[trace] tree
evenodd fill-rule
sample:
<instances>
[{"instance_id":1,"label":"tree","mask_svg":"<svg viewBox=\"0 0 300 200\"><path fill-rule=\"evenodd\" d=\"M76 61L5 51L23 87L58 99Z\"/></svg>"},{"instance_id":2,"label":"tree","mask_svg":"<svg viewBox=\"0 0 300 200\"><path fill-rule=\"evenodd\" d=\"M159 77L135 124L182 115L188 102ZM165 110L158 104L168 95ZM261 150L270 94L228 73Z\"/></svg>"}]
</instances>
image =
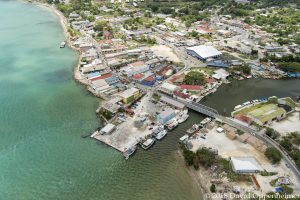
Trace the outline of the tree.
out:
<instances>
[{"instance_id":1,"label":"tree","mask_svg":"<svg viewBox=\"0 0 300 200\"><path fill-rule=\"evenodd\" d=\"M290 140L286 138L284 138L280 143L280 144L283 148L289 152L293 151L292 150L292 146L293 146Z\"/></svg>"},{"instance_id":2,"label":"tree","mask_svg":"<svg viewBox=\"0 0 300 200\"><path fill-rule=\"evenodd\" d=\"M269 136L270 138L275 139L279 137L279 133L273 129L268 127L267 126L265 134Z\"/></svg>"},{"instance_id":3,"label":"tree","mask_svg":"<svg viewBox=\"0 0 300 200\"><path fill-rule=\"evenodd\" d=\"M206 82L205 75L204 77L203 73L196 71L190 71L185 77L184 82L185 84L190 85L204 85Z\"/></svg>"},{"instance_id":4,"label":"tree","mask_svg":"<svg viewBox=\"0 0 300 200\"><path fill-rule=\"evenodd\" d=\"M210 186L210 190L212 193L216 193L216 188L215 184L213 184Z\"/></svg>"},{"instance_id":5,"label":"tree","mask_svg":"<svg viewBox=\"0 0 300 200\"><path fill-rule=\"evenodd\" d=\"M281 155L280 151L273 147L269 147L266 149L265 156L273 163L271 164L276 164L280 162L282 158L282 153Z\"/></svg>"}]
</instances>

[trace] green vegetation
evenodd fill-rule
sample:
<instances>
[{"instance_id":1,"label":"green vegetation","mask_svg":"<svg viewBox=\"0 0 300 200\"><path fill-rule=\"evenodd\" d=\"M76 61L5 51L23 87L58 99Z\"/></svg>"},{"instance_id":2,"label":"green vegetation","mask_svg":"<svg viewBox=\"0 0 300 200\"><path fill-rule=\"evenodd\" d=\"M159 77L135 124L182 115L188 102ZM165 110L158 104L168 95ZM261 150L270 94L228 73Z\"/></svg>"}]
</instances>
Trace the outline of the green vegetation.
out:
<instances>
[{"instance_id":1,"label":"green vegetation","mask_svg":"<svg viewBox=\"0 0 300 200\"><path fill-rule=\"evenodd\" d=\"M235 66L229 70L232 72L242 72L242 73L247 75L251 74L251 68L247 66Z\"/></svg>"},{"instance_id":2,"label":"green vegetation","mask_svg":"<svg viewBox=\"0 0 300 200\"><path fill-rule=\"evenodd\" d=\"M282 138L280 141L280 144L287 152L294 161L298 168L300 169L300 151L298 147L300 143L300 137L299 133L293 132L295 133L290 133Z\"/></svg>"},{"instance_id":3,"label":"green vegetation","mask_svg":"<svg viewBox=\"0 0 300 200\"><path fill-rule=\"evenodd\" d=\"M138 38L134 38L134 40L140 43L147 44L148 45L152 45L156 44L156 40L153 38L146 36L142 35L142 36Z\"/></svg>"},{"instance_id":4,"label":"green vegetation","mask_svg":"<svg viewBox=\"0 0 300 200\"><path fill-rule=\"evenodd\" d=\"M265 156L274 164L276 164L280 162L282 158L282 153L281 155L280 151L273 147L269 147L266 149Z\"/></svg>"},{"instance_id":5,"label":"green vegetation","mask_svg":"<svg viewBox=\"0 0 300 200\"><path fill-rule=\"evenodd\" d=\"M298 62L280 62L278 65L280 69L286 72L288 72L295 73L300 72L300 63Z\"/></svg>"},{"instance_id":6,"label":"green vegetation","mask_svg":"<svg viewBox=\"0 0 300 200\"><path fill-rule=\"evenodd\" d=\"M215 184L213 184L210 186L210 190L212 193L216 193L216 188Z\"/></svg>"},{"instance_id":7,"label":"green vegetation","mask_svg":"<svg viewBox=\"0 0 300 200\"><path fill-rule=\"evenodd\" d=\"M265 170L259 173L261 174L259 175L264 176L273 176L279 174L276 172L269 172Z\"/></svg>"},{"instance_id":8,"label":"green vegetation","mask_svg":"<svg viewBox=\"0 0 300 200\"><path fill-rule=\"evenodd\" d=\"M182 149L186 164L189 166L193 166L196 170L200 168L198 167L201 166L207 169L212 166L217 166L218 172L221 173L225 172L227 176L228 179L232 181L242 181L251 182L251 179L249 175L242 174L238 174L233 171L232 168L230 161L219 157L218 154L209 149L205 148L201 148L195 153L189 150L183 145L181 145L181 149Z\"/></svg>"},{"instance_id":9,"label":"green vegetation","mask_svg":"<svg viewBox=\"0 0 300 200\"><path fill-rule=\"evenodd\" d=\"M242 17L252 15L253 11L257 8L256 7L253 3L247 4L241 4L237 3L234 1L230 1L230 2L225 5L225 6L221 8L220 13L226 15L231 15L233 17Z\"/></svg>"},{"instance_id":10,"label":"green vegetation","mask_svg":"<svg viewBox=\"0 0 300 200\"><path fill-rule=\"evenodd\" d=\"M271 182L270 180L270 185L274 187L275 187L278 180L278 178L277 178L273 180Z\"/></svg>"},{"instance_id":11,"label":"green vegetation","mask_svg":"<svg viewBox=\"0 0 300 200\"><path fill-rule=\"evenodd\" d=\"M206 84L206 79L203 73L202 73L198 71L191 71L189 72L188 72L184 79L184 83L188 85L202 85Z\"/></svg>"},{"instance_id":12,"label":"green vegetation","mask_svg":"<svg viewBox=\"0 0 300 200\"><path fill-rule=\"evenodd\" d=\"M267 127L266 130L265 134L269 136L269 137L273 139L277 139L280 135L277 131L271 128Z\"/></svg>"},{"instance_id":13,"label":"green vegetation","mask_svg":"<svg viewBox=\"0 0 300 200\"><path fill-rule=\"evenodd\" d=\"M128 19L124 22L123 27L128 30L136 30L146 28L150 28L154 25L156 25L164 23L165 20L162 18L154 17L148 16L150 17L136 17Z\"/></svg>"},{"instance_id":14,"label":"green vegetation","mask_svg":"<svg viewBox=\"0 0 300 200\"><path fill-rule=\"evenodd\" d=\"M94 29L98 34L97 36L100 37L102 37L105 30L110 31L108 32L112 32L112 28L109 26L107 21L101 20L102 21L98 21L95 26Z\"/></svg>"}]
</instances>

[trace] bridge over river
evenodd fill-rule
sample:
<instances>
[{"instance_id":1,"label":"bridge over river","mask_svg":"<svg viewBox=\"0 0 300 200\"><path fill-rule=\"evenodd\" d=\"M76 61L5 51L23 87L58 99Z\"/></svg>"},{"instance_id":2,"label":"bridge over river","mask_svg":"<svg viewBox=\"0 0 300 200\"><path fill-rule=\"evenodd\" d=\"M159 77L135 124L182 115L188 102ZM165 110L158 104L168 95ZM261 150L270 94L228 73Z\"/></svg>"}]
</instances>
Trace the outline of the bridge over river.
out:
<instances>
[{"instance_id":1,"label":"bridge over river","mask_svg":"<svg viewBox=\"0 0 300 200\"><path fill-rule=\"evenodd\" d=\"M233 127L237 128L237 129L250 134L254 136L258 139L266 143L267 145L268 146L273 147L280 151L283 157L283 159L292 172L296 175L297 179L300 184L300 172L295 163L293 160L283 148L275 141L266 135L263 131L259 131L250 127L231 118L220 115L216 109L208 107L208 106L198 103L194 102L190 102L180 99L169 96L168 97L183 104L188 108L209 117L214 118ZM295 186L297 191L300 191L300 185L296 184ZM160 94L163 95L165 94Z\"/></svg>"}]
</instances>

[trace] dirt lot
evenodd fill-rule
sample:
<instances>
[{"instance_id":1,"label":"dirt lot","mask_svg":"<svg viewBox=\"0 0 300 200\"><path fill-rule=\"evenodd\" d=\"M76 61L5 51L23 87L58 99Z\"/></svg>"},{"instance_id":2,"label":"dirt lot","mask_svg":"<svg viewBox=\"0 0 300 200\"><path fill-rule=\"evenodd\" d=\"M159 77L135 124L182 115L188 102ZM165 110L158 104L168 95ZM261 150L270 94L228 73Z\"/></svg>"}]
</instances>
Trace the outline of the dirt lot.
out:
<instances>
[{"instance_id":1,"label":"dirt lot","mask_svg":"<svg viewBox=\"0 0 300 200\"><path fill-rule=\"evenodd\" d=\"M161 56L167 58L167 60L169 60L175 62L180 62L180 60L177 56L172 50L172 49L164 45L154 45L151 49L156 56Z\"/></svg>"},{"instance_id":2,"label":"dirt lot","mask_svg":"<svg viewBox=\"0 0 300 200\"><path fill-rule=\"evenodd\" d=\"M227 137L224 133L219 133L216 131L217 127L215 127L206 134L206 139L201 138L199 134L195 139L191 140L193 147L192 151L196 151L199 147L210 147L218 150L219 155L225 158L234 157L232 156L239 157L243 157L250 156L255 157L258 162L262 168L269 172L278 172L278 174L273 176L262 176L259 174L255 175L262 189L261 191L255 191L258 193L265 193L273 190L274 189L269 183L270 181L275 179L281 176L290 176L293 183L295 179L293 175L283 162L276 166L272 165L264 155L264 154L257 150L249 144L243 143L237 140L232 140ZM242 190L249 190L254 187L245 186Z\"/></svg>"},{"instance_id":3,"label":"dirt lot","mask_svg":"<svg viewBox=\"0 0 300 200\"><path fill-rule=\"evenodd\" d=\"M295 112L291 114L287 116L287 118L279 122L274 122L269 126L274 129L283 135L287 134L285 133L296 132L300 132L300 114L299 112Z\"/></svg>"}]
</instances>

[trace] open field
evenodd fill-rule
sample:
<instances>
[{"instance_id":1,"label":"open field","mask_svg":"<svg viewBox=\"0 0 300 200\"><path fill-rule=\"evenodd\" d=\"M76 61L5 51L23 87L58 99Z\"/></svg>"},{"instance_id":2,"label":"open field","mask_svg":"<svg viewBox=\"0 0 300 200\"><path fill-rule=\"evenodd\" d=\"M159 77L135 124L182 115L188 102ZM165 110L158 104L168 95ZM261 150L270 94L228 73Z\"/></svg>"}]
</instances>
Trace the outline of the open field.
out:
<instances>
[{"instance_id":1,"label":"open field","mask_svg":"<svg viewBox=\"0 0 300 200\"><path fill-rule=\"evenodd\" d=\"M280 134L285 135L286 133L295 132L300 132L300 114L299 112L295 112L291 114L287 116L287 118L281 121L277 122L274 122L269 126L279 132Z\"/></svg>"},{"instance_id":2,"label":"open field","mask_svg":"<svg viewBox=\"0 0 300 200\"><path fill-rule=\"evenodd\" d=\"M154 55L163 57L167 59L168 60L175 62L180 62L180 60L177 56L172 50L171 48L164 45L155 45L150 49L153 51Z\"/></svg>"}]
</instances>

